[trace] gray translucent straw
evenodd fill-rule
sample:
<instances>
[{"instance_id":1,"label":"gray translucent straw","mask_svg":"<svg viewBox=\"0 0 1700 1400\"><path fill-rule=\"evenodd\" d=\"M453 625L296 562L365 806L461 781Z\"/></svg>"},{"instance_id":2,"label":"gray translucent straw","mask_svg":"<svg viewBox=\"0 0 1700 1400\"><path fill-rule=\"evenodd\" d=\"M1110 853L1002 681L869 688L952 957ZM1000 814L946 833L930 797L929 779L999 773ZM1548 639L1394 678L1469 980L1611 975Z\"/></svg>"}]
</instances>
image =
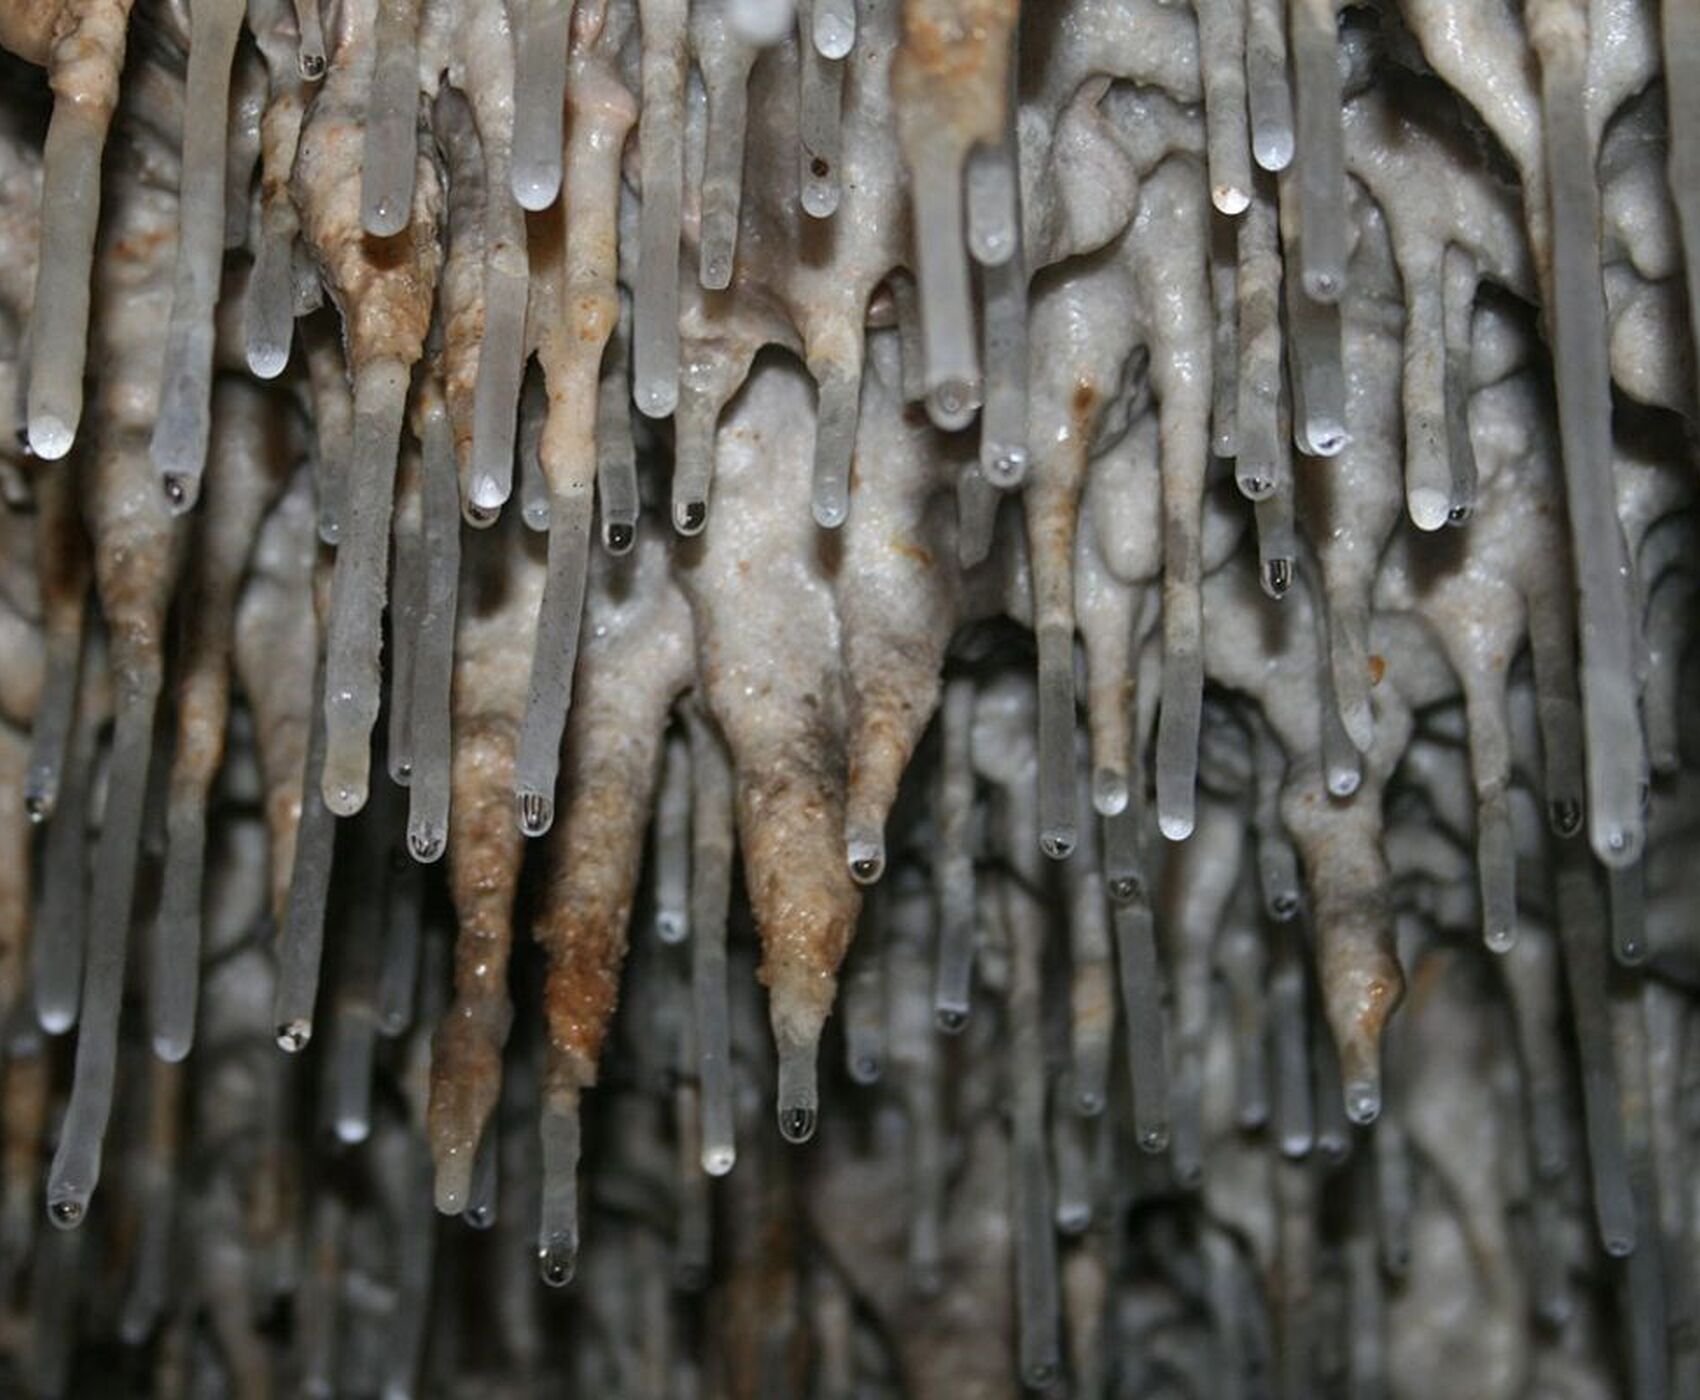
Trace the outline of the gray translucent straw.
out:
<instances>
[{"instance_id":1,"label":"gray translucent straw","mask_svg":"<svg viewBox=\"0 0 1700 1400\"><path fill-rule=\"evenodd\" d=\"M159 687L158 678L144 678L120 701L103 826L97 851L72 1094L48 1180L47 1195L50 1218L62 1228L80 1225L100 1176L102 1149L116 1083L118 1034L135 881Z\"/></svg>"},{"instance_id":2,"label":"gray translucent straw","mask_svg":"<svg viewBox=\"0 0 1700 1400\"><path fill-rule=\"evenodd\" d=\"M446 412L439 402L427 410L424 423L422 505L425 566L424 604L415 645L411 707L412 778L409 785L408 850L415 860L428 863L437 860L446 848L450 801L451 760L451 694L460 553L460 519L457 476Z\"/></svg>"}]
</instances>

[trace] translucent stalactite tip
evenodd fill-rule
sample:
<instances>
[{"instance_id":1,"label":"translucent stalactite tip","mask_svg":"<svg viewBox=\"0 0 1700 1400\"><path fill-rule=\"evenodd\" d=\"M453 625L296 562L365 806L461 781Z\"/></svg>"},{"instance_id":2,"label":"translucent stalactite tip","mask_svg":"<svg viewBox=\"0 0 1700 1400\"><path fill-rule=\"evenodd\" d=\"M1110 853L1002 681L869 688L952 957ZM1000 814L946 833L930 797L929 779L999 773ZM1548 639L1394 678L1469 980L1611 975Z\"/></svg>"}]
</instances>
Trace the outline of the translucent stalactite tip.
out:
<instances>
[{"instance_id":1,"label":"translucent stalactite tip","mask_svg":"<svg viewBox=\"0 0 1700 1400\"><path fill-rule=\"evenodd\" d=\"M1184 841L1191 837L1194 827L1194 816L1192 812L1159 813L1159 829L1166 840L1173 842Z\"/></svg>"},{"instance_id":2,"label":"translucent stalactite tip","mask_svg":"<svg viewBox=\"0 0 1700 1400\"><path fill-rule=\"evenodd\" d=\"M434 1208L441 1214L450 1216L459 1215L466 1209L471 1187L471 1169L460 1149L451 1149L437 1162L433 1187Z\"/></svg>"},{"instance_id":3,"label":"translucent stalactite tip","mask_svg":"<svg viewBox=\"0 0 1700 1400\"><path fill-rule=\"evenodd\" d=\"M474 473L468 491L467 508L469 521L474 510L478 512L483 523L494 521L511 493L511 488L489 473Z\"/></svg>"},{"instance_id":4,"label":"translucent stalactite tip","mask_svg":"<svg viewBox=\"0 0 1700 1400\"><path fill-rule=\"evenodd\" d=\"M407 840L410 855L421 864L430 864L441 858L446 845L446 832L434 824L420 823L409 827Z\"/></svg>"},{"instance_id":5,"label":"translucent stalactite tip","mask_svg":"<svg viewBox=\"0 0 1700 1400\"><path fill-rule=\"evenodd\" d=\"M829 60L844 59L850 52L856 39L855 12L852 6L817 4L813 24L813 42L818 54Z\"/></svg>"},{"instance_id":6,"label":"translucent stalactite tip","mask_svg":"<svg viewBox=\"0 0 1700 1400\"><path fill-rule=\"evenodd\" d=\"M778 1119L781 1135L791 1144L802 1144L810 1140L814 1133L817 1120L817 1111L814 1107L800 1104L782 1105L778 1108Z\"/></svg>"},{"instance_id":7,"label":"translucent stalactite tip","mask_svg":"<svg viewBox=\"0 0 1700 1400\"><path fill-rule=\"evenodd\" d=\"M847 844L847 861L852 878L859 884L870 885L879 880L885 868L885 852L882 840L863 838L851 838Z\"/></svg>"},{"instance_id":8,"label":"translucent stalactite tip","mask_svg":"<svg viewBox=\"0 0 1700 1400\"><path fill-rule=\"evenodd\" d=\"M1347 1083L1344 1090L1344 1101L1346 1114L1353 1123L1361 1126L1373 1123L1380 1113L1381 1097L1379 1085L1364 1078Z\"/></svg>"},{"instance_id":9,"label":"translucent stalactite tip","mask_svg":"<svg viewBox=\"0 0 1700 1400\"><path fill-rule=\"evenodd\" d=\"M1407 507L1412 522L1420 531L1431 532L1438 530L1448 523L1451 512L1451 501L1448 493L1437 489L1419 486L1407 491Z\"/></svg>"},{"instance_id":10,"label":"translucent stalactite tip","mask_svg":"<svg viewBox=\"0 0 1700 1400\"><path fill-rule=\"evenodd\" d=\"M161 483L168 506L173 514L183 514L192 509L198 497L199 480L196 476L172 472L162 474Z\"/></svg>"},{"instance_id":11,"label":"translucent stalactite tip","mask_svg":"<svg viewBox=\"0 0 1700 1400\"><path fill-rule=\"evenodd\" d=\"M1121 814L1128 806L1129 796L1126 774L1107 768L1100 768L1095 771L1092 784L1094 809L1103 817L1113 817Z\"/></svg>"},{"instance_id":12,"label":"translucent stalactite tip","mask_svg":"<svg viewBox=\"0 0 1700 1400\"><path fill-rule=\"evenodd\" d=\"M968 1011L964 1008L952 1006L941 1006L935 1009L935 1023L940 1031L949 1035L956 1035L965 1029L968 1021Z\"/></svg>"},{"instance_id":13,"label":"translucent stalactite tip","mask_svg":"<svg viewBox=\"0 0 1700 1400\"><path fill-rule=\"evenodd\" d=\"M59 416L37 413L29 419L27 445L32 454L45 460L59 460L67 455L74 441L74 428Z\"/></svg>"},{"instance_id":14,"label":"translucent stalactite tip","mask_svg":"<svg viewBox=\"0 0 1700 1400\"><path fill-rule=\"evenodd\" d=\"M516 794L516 810L520 829L527 837L539 837L547 833L552 825L554 813L554 803L551 797L541 793L529 791L522 791Z\"/></svg>"},{"instance_id":15,"label":"translucent stalactite tip","mask_svg":"<svg viewBox=\"0 0 1700 1400\"><path fill-rule=\"evenodd\" d=\"M1212 188L1212 201L1216 209L1225 216L1233 217L1243 213L1250 205L1250 192L1244 189L1228 185L1219 185Z\"/></svg>"},{"instance_id":16,"label":"translucent stalactite tip","mask_svg":"<svg viewBox=\"0 0 1700 1400\"><path fill-rule=\"evenodd\" d=\"M1073 826L1056 826L1040 834L1040 847L1043 854L1051 860L1060 861L1067 859L1073 854L1077 843L1077 832Z\"/></svg>"},{"instance_id":17,"label":"translucent stalactite tip","mask_svg":"<svg viewBox=\"0 0 1700 1400\"><path fill-rule=\"evenodd\" d=\"M979 393L977 387L967 380L949 379L935 385L928 391L926 400L929 416L937 427L944 431L953 432L967 427L979 406Z\"/></svg>"},{"instance_id":18,"label":"translucent stalactite tip","mask_svg":"<svg viewBox=\"0 0 1700 1400\"><path fill-rule=\"evenodd\" d=\"M779 1047L777 1115L780 1132L786 1141L796 1145L807 1142L814 1135L818 1114L818 1097L816 1077L816 1047L812 1042L782 1041Z\"/></svg>"},{"instance_id":19,"label":"translucent stalactite tip","mask_svg":"<svg viewBox=\"0 0 1700 1400\"><path fill-rule=\"evenodd\" d=\"M726 1145L705 1146L701 1154L701 1165L706 1174L716 1177L726 1176L736 1163L736 1152L733 1147Z\"/></svg>"},{"instance_id":20,"label":"translucent stalactite tip","mask_svg":"<svg viewBox=\"0 0 1700 1400\"><path fill-rule=\"evenodd\" d=\"M1640 823L1624 822L1604 826L1596 833L1594 843L1595 852L1603 863L1614 869L1627 868L1640 859L1643 847L1644 831Z\"/></svg>"},{"instance_id":21,"label":"translucent stalactite tip","mask_svg":"<svg viewBox=\"0 0 1700 1400\"><path fill-rule=\"evenodd\" d=\"M1029 455L1024 447L1004 445L990 445L981 452L981 469L988 482L1000 490L1013 490L1025 481L1029 467Z\"/></svg>"},{"instance_id":22,"label":"translucent stalactite tip","mask_svg":"<svg viewBox=\"0 0 1700 1400\"><path fill-rule=\"evenodd\" d=\"M572 1281L576 1268L576 1251L569 1242L555 1241L540 1248L538 1254L540 1276L545 1284L553 1288L563 1288Z\"/></svg>"},{"instance_id":23,"label":"translucent stalactite tip","mask_svg":"<svg viewBox=\"0 0 1700 1400\"><path fill-rule=\"evenodd\" d=\"M680 535L691 536L700 533L706 522L706 503L699 500L688 500L675 503L673 510L673 518L675 529Z\"/></svg>"},{"instance_id":24,"label":"translucent stalactite tip","mask_svg":"<svg viewBox=\"0 0 1700 1400\"><path fill-rule=\"evenodd\" d=\"M80 1226L86 1214L87 1196L78 1194L62 1194L50 1200L48 1207L49 1218L56 1227L67 1230Z\"/></svg>"}]
</instances>

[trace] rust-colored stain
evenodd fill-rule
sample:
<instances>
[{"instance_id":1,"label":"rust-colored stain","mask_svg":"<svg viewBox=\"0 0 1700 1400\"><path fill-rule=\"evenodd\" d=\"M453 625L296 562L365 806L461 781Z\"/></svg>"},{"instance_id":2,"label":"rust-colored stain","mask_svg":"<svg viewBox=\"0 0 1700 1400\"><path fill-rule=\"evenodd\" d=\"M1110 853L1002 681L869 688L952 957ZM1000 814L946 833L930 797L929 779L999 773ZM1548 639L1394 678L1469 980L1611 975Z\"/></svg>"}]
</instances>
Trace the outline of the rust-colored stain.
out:
<instances>
[{"instance_id":1,"label":"rust-colored stain","mask_svg":"<svg viewBox=\"0 0 1700 1400\"><path fill-rule=\"evenodd\" d=\"M890 540L890 546L895 553L924 569L931 569L934 565L934 556L927 549L900 535L893 535Z\"/></svg>"},{"instance_id":2,"label":"rust-colored stain","mask_svg":"<svg viewBox=\"0 0 1700 1400\"><path fill-rule=\"evenodd\" d=\"M1368 658L1368 664L1371 686L1379 686L1385 675L1387 663L1385 658L1379 654L1372 653Z\"/></svg>"}]
</instances>

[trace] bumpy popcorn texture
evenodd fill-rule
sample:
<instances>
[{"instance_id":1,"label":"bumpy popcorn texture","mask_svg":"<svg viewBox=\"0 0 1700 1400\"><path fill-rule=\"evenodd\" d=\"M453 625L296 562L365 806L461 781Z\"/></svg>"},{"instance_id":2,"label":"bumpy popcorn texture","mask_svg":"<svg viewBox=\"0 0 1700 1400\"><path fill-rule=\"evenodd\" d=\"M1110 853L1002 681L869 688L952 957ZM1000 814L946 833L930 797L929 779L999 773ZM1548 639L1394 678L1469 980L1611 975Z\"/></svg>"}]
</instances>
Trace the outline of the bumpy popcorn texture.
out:
<instances>
[{"instance_id":1,"label":"bumpy popcorn texture","mask_svg":"<svg viewBox=\"0 0 1700 1400\"><path fill-rule=\"evenodd\" d=\"M1700 1391L1700 945L1695 365L1700 256L1700 7L1671 0L52 0L0 2L0 497L0 1388L50 1395L853 1396L1666 1396Z\"/></svg>"}]
</instances>

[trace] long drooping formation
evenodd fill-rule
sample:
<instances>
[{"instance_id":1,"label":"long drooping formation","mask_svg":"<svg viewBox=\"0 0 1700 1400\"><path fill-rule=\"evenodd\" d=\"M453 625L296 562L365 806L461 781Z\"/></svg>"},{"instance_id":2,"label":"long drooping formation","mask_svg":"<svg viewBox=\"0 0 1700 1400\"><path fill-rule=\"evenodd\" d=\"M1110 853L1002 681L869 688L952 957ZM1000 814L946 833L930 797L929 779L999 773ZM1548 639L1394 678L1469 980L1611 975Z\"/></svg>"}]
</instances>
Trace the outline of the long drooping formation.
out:
<instances>
[{"instance_id":1,"label":"long drooping formation","mask_svg":"<svg viewBox=\"0 0 1700 1400\"><path fill-rule=\"evenodd\" d=\"M53 1394L527 1395L558 1380L603 1395L1684 1396L1700 1391L1700 944L1696 404L1700 263L1700 17L1681 0L184 0L0 2L0 465L0 1385Z\"/></svg>"}]
</instances>

